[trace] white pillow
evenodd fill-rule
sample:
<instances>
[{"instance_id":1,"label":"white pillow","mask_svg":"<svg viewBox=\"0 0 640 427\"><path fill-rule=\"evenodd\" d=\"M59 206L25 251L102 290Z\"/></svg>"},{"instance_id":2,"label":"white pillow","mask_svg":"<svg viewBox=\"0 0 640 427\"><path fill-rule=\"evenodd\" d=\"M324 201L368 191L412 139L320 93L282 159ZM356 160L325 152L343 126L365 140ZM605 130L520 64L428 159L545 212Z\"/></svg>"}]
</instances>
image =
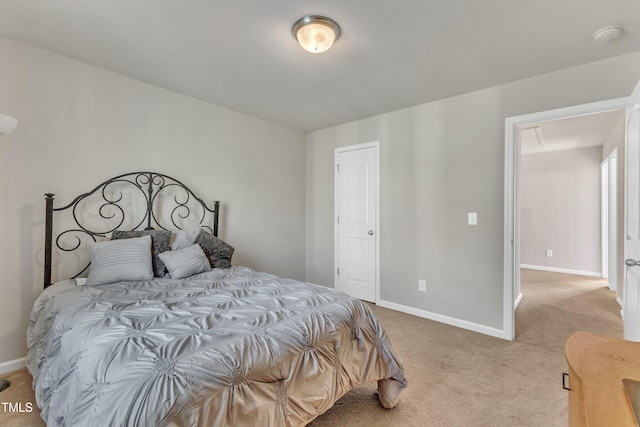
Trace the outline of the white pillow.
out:
<instances>
[{"instance_id":1,"label":"white pillow","mask_svg":"<svg viewBox=\"0 0 640 427\"><path fill-rule=\"evenodd\" d=\"M175 251L166 251L158 255L168 270L171 278L177 279L187 277L202 272L210 271L211 267L208 259L205 255L199 244L194 244L184 249Z\"/></svg>"},{"instance_id":2,"label":"white pillow","mask_svg":"<svg viewBox=\"0 0 640 427\"><path fill-rule=\"evenodd\" d=\"M199 225L198 227L175 231L175 240L171 244L171 250L176 251L184 249L194 244L200 232L201 228Z\"/></svg>"},{"instance_id":3,"label":"white pillow","mask_svg":"<svg viewBox=\"0 0 640 427\"><path fill-rule=\"evenodd\" d=\"M86 285L98 285L123 281L141 281L153 279L154 275L152 265L151 242L151 236L147 235L142 237L90 243L89 248L91 263Z\"/></svg>"}]
</instances>

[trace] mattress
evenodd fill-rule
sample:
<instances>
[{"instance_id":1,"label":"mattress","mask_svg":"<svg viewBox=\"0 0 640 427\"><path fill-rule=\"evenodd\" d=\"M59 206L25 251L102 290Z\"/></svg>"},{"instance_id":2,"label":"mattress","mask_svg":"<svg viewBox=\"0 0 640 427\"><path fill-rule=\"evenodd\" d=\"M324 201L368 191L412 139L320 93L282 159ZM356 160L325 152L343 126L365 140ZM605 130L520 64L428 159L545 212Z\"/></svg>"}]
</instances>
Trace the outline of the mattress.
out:
<instances>
[{"instance_id":1,"label":"mattress","mask_svg":"<svg viewBox=\"0 0 640 427\"><path fill-rule=\"evenodd\" d=\"M394 407L407 384L402 363L384 329L366 303L335 290L240 267L216 269L181 279L158 278L148 281L114 283L98 286L78 286L75 281L59 282L45 289L32 308L28 330L27 367L33 376L36 401L48 426L74 425L83 426L241 426L245 425L294 426L304 425L327 410L351 388L378 381L379 400L384 407Z\"/></svg>"}]
</instances>

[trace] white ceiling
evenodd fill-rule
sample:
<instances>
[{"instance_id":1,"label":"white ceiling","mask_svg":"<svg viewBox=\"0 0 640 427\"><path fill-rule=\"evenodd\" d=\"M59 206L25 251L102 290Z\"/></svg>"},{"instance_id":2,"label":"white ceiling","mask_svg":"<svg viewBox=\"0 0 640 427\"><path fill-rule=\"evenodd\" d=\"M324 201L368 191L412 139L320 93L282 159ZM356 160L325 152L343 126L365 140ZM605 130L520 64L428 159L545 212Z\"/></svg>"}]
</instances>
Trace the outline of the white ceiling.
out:
<instances>
[{"instance_id":1,"label":"white ceiling","mask_svg":"<svg viewBox=\"0 0 640 427\"><path fill-rule=\"evenodd\" d=\"M522 154L528 154L552 151L557 151L602 146L618 126L623 126L625 114L624 109L550 121L530 123L521 127L520 131Z\"/></svg>"},{"instance_id":2,"label":"white ceiling","mask_svg":"<svg viewBox=\"0 0 640 427\"><path fill-rule=\"evenodd\" d=\"M640 50L640 0L322 0L26 0L0 0L0 34L11 38L221 106L306 132L618 55ZM339 22L343 35L329 52L315 56L299 48L290 32L292 24L304 14L324 14ZM623 36L608 44L595 44L590 37L596 29L613 24L623 24Z\"/></svg>"}]
</instances>

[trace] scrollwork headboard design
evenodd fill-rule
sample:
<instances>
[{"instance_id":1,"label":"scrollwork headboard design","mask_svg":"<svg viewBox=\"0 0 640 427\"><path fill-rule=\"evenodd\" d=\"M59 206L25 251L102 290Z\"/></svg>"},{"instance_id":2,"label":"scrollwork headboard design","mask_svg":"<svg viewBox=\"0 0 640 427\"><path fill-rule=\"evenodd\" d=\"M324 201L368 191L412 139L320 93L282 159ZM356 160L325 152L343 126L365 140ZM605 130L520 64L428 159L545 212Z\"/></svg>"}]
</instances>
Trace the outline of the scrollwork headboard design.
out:
<instances>
[{"instance_id":1,"label":"scrollwork headboard design","mask_svg":"<svg viewBox=\"0 0 640 427\"><path fill-rule=\"evenodd\" d=\"M60 251L73 252L80 248L84 239L95 242L100 238L106 239L110 233L117 229L136 230L151 230L155 229L172 230L181 229L185 226L199 225L209 230L214 236L218 236L218 228L220 201L214 201L212 209L188 187L176 179L161 173L153 172L131 172L114 177L103 182L91 190L78 196L70 203L61 207L54 207L54 193L46 193L45 222L44 287L51 286L53 242ZM54 213L68 210L71 212L69 221L70 227L56 234L55 241L53 230ZM72 278L81 276L89 268L89 260L83 266ZM212 216L212 225L205 223L206 218Z\"/></svg>"}]
</instances>

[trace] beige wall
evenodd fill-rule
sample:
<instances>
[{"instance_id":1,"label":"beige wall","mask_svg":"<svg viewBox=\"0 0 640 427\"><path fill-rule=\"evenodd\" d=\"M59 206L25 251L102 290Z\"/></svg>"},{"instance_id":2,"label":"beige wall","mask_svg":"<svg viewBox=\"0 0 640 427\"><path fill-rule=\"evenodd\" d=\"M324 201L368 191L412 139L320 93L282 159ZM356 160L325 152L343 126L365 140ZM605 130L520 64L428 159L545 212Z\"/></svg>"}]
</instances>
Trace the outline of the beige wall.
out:
<instances>
[{"instance_id":1,"label":"beige wall","mask_svg":"<svg viewBox=\"0 0 640 427\"><path fill-rule=\"evenodd\" d=\"M602 147L598 147L522 155L521 162L520 206L521 254L521 264L537 267L561 269L598 276L601 272L601 206L600 202ZM553 250L553 257L547 257L545 250Z\"/></svg>"},{"instance_id":2,"label":"beige wall","mask_svg":"<svg viewBox=\"0 0 640 427\"><path fill-rule=\"evenodd\" d=\"M345 124L311 133L307 138L307 186L306 273L308 282L333 285L333 156L334 148L379 140L381 163L380 297L384 300L410 308L465 321L489 328L503 329L503 285L504 141L505 118L563 107L628 96L640 76L640 52L585 65ZM466 226L467 212L478 212L479 226ZM418 291L418 279L426 279L429 292Z\"/></svg>"},{"instance_id":3,"label":"beige wall","mask_svg":"<svg viewBox=\"0 0 640 427\"><path fill-rule=\"evenodd\" d=\"M71 201L72 197L117 174L139 170L154 170L176 177L210 201L217 199L222 201L221 237L235 247L234 263L304 280L305 138L301 133L246 116L4 38L0 38L0 112L20 119L16 131L0 139L0 225L3 243L0 247L0 364L26 356L25 336L30 308L42 285L44 192L55 192L60 203Z\"/></svg>"}]
</instances>

